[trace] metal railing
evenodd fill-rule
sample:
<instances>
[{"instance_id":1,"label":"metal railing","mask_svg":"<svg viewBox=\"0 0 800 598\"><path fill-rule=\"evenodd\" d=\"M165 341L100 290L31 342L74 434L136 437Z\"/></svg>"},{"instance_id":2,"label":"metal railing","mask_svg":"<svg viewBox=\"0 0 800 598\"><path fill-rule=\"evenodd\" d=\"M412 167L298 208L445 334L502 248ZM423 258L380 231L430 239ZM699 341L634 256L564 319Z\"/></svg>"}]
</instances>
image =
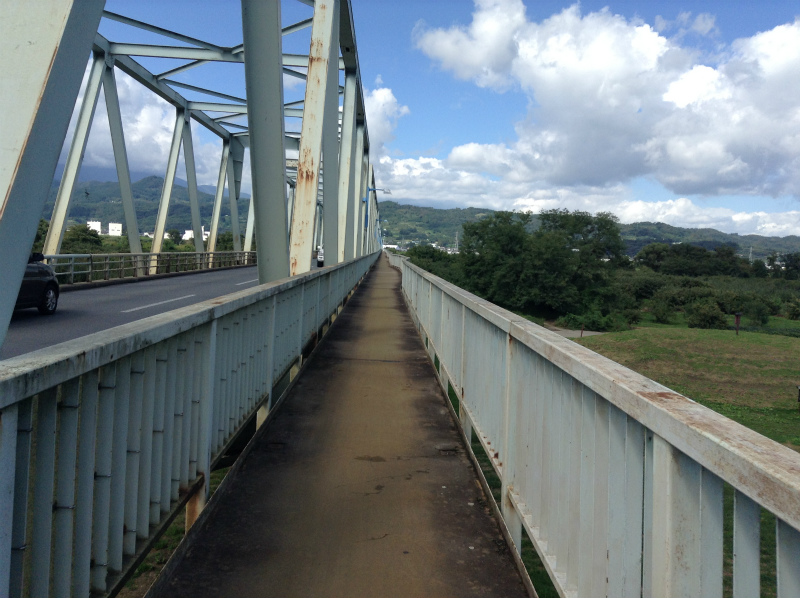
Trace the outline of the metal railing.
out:
<instances>
[{"instance_id":1,"label":"metal railing","mask_svg":"<svg viewBox=\"0 0 800 598\"><path fill-rule=\"evenodd\" d=\"M260 420L274 405L273 388L325 330L345 299L376 260L377 254L183 308L0 362L0 596L81 596L118 589L132 566L185 503L190 521L204 505L210 472L241 429L258 414Z\"/></svg>"},{"instance_id":2,"label":"metal railing","mask_svg":"<svg viewBox=\"0 0 800 598\"><path fill-rule=\"evenodd\" d=\"M44 255L45 262L54 269L60 284L69 284L145 276L157 274L184 272L215 268L250 265L256 265L256 251L222 251L201 253L191 252L172 252L135 254L129 253L95 254L72 254Z\"/></svg>"},{"instance_id":3,"label":"metal railing","mask_svg":"<svg viewBox=\"0 0 800 598\"><path fill-rule=\"evenodd\" d=\"M763 548L776 554L777 596L785 598L800 596L800 454L730 420L661 385L579 345L477 297L409 263L405 257L389 254L390 263L401 270L404 297L427 344L445 392L452 388L459 398L456 408L466 440L477 436L502 483L500 510L509 533L519 552L524 528L561 597L723 597L723 575L731 573L734 598L760 596L761 509L775 514L775 543ZM733 487L733 543L731 571L723 569L723 538L725 482Z\"/></svg>"}]
</instances>

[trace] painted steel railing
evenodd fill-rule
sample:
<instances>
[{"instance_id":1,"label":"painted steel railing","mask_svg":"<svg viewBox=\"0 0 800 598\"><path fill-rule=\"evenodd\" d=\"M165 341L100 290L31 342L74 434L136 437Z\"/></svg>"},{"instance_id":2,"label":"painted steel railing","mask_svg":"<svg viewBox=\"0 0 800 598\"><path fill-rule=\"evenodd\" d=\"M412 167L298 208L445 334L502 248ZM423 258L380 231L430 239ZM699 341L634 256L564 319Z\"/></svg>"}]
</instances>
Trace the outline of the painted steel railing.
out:
<instances>
[{"instance_id":1,"label":"painted steel railing","mask_svg":"<svg viewBox=\"0 0 800 598\"><path fill-rule=\"evenodd\" d=\"M119 588L130 569L183 505L187 504L187 519L193 519L205 501L210 471L245 425L274 406L273 387L315 341L377 257L373 255L173 311L0 362L0 596L86 596Z\"/></svg>"},{"instance_id":2,"label":"painted steel railing","mask_svg":"<svg viewBox=\"0 0 800 598\"><path fill-rule=\"evenodd\" d=\"M256 251L219 251L198 253L194 252L172 252L135 254L129 253L95 254L70 254L44 255L45 262L54 269L60 284L70 284L171 273L195 271L204 269L251 265L256 265Z\"/></svg>"},{"instance_id":3,"label":"painted steel railing","mask_svg":"<svg viewBox=\"0 0 800 598\"><path fill-rule=\"evenodd\" d=\"M389 254L390 263L401 270L404 297L433 358L443 388L458 394L458 414L467 440L476 435L502 482L500 507L505 526L519 551L523 529L528 534L561 597L723 597L724 483L733 487L732 595L737 598L760 596L761 509L776 515L775 543L762 549L775 553L778 597L800 597L800 455L618 364L425 272L398 255Z\"/></svg>"}]
</instances>

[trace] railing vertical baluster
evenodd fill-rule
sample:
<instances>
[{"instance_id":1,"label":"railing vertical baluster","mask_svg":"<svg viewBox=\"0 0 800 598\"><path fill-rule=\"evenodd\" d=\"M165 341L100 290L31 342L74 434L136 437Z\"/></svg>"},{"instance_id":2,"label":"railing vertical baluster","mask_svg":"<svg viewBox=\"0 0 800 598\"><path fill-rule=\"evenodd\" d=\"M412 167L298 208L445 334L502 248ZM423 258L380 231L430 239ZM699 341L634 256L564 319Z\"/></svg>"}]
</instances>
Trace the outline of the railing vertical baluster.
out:
<instances>
[{"instance_id":1,"label":"railing vertical baluster","mask_svg":"<svg viewBox=\"0 0 800 598\"><path fill-rule=\"evenodd\" d=\"M11 405L0 412L0 596L10 590L12 573L11 563L13 547L13 531L15 515L15 482L16 454L18 443L18 405ZM16 508L21 509L19 503ZM23 476L23 471L18 474Z\"/></svg>"},{"instance_id":2,"label":"railing vertical baluster","mask_svg":"<svg viewBox=\"0 0 800 598\"><path fill-rule=\"evenodd\" d=\"M82 376L80 408L79 406L80 422L76 479L75 520L75 542L73 568L73 591L75 596L88 596L90 592L91 555L92 543L92 521L94 501L95 460L98 398L98 370L94 369Z\"/></svg>"},{"instance_id":3,"label":"railing vertical baluster","mask_svg":"<svg viewBox=\"0 0 800 598\"><path fill-rule=\"evenodd\" d=\"M568 406L568 428L566 434L569 440L569 453L566 506L568 511L567 530L568 541L566 575L566 587L573 592L577 589L578 581L578 571L580 563L580 548L583 541L580 525L580 493L582 455L581 451L582 443L581 433L582 417L582 396L584 385L572 377L564 398Z\"/></svg>"},{"instance_id":4,"label":"railing vertical baluster","mask_svg":"<svg viewBox=\"0 0 800 598\"><path fill-rule=\"evenodd\" d=\"M190 333L184 333L177 338L175 399L174 413L173 456L171 479L171 500L178 501L181 482L181 472L186 467L183 458L184 435L186 416L186 405L187 395L186 391L188 340Z\"/></svg>"},{"instance_id":5,"label":"railing vertical baluster","mask_svg":"<svg viewBox=\"0 0 800 598\"><path fill-rule=\"evenodd\" d=\"M582 395L581 422L582 433L580 488L580 524L584 535L579 555L578 596L593 596L594 589L593 584L594 540L593 529L594 507L595 458L596 404L597 400L595 394L585 386Z\"/></svg>"},{"instance_id":6,"label":"railing vertical baluster","mask_svg":"<svg viewBox=\"0 0 800 598\"><path fill-rule=\"evenodd\" d=\"M192 365L190 374L193 380L191 402L191 426L189 464L189 470L188 474L189 480L194 480L197 476L197 465L199 450L199 440L200 412L199 410L200 400L203 390L203 375L201 369L204 364L202 363L203 343L203 334L196 330L194 340L194 350L193 355L194 361Z\"/></svg>"},{"instance_id":7,"label":"railing vertical baluster","mask_svg":"<svg viewBox=\"0 0 800 598\"><path fill-rule=\"evenodd\" d=\"M551 363L544 363L543 381L544 385L542 390L543 412L542 464L541 475L542 487L541 498L540 535L543 541L547 543L547 552L553 554L553 544L551 534L553 508L551 499L553 490L551 477L553 444L556 431L553 427L553 367Z\"/></svg>"},{"instance_id":8,"label":"railing vertical baluster","mask_svg":"<svg viewBox=\"0 0 800 598\"><path fill-rule=\"evenodd\" d=\"M3 411L3 425L11 425L16 408L17 427L14 483L13 498L13 509L8 511L0 509L0 511L13 516L10 542L10 579L7 587L3 581L0 588L9 587L9 598L21 598L23 588L23 566L26 549L26 543L28 516L28 508L31 468L31 455L33 415L33 399L27 399Z\"/></svg>"},{"instance_id":9,"label":"railing vertical baluster","mask_svg":"<svg viewBox=\"0 0 800 598\"><path fill-rule=\"evenodd\" d=\"M165 421L168 348L166 343L159 343L156 348L155 371L155 386L153 419L152 453L150 483L150 525L157 525L161 518L162 474L164 447L165 439L164 435Z\"/></svg>"},{"instance_id":10,"label":"railing vertical baluster","mask_svg":"<svg viewBox=\"0 0 800 598\"><path fill-rule=\"evenodd\" d=\"M137 539L146 539L150 536L152 471L153 460L154 414L156 399L157 362L155 345L144 349L144 376L141 427L140 462L138 482L137 529Z\"/></svg>"},{"instance_id":11,"label":"railing vertical baluster","mask_svg":"<svg viewBox=\"0 0 800 598\"><path fill-rule=\"evenodd\" d=\"M565 400L567 387L571 386L568 375L559 368L553 368L553 388L552 397L554 418L550 425L554 428L552 457L553 463L551 470L551 489L552 513L554 517L551 528L552 547L551 552L556 556L556 569L558 573L565 576L568 557L568 536L566 532L568 519L567 482L566 476L569 463L568 430L567 426L569 411Z\"/></svg>"},{"instance_id":12,"label":"railing vertical baluster","mask_svg":"<svg viewBox=\"0 0 800 598\"><path fill-rule=\"evenodd\" d=\"M108 567L110 571L120 572L122 568L123 556L123 542L125 519L125 499L127 473L129 428L128 424L129 416L129 405L131 401L131 358L127 356L117 361L116 374L116 386L114 394L114 406L112 459L110 497L110 507L108 551Z\"/></svg>"},{"instance_id":13,"label":"railing vertical baluster","mask_svg":"<svg viewBox=\"0 0 800 598\"><path fill-rule=\"evenodd\" d=\"M72 583L73 541L75 506L75 474L78 452L78 408L80 400L80 379L76 378L62 384L62 395L58 410L59 416L57 443L57 468L55 501L53 508L53 593L56 598L70 596Z\"/></svg>"},{"instance_id":14,"label":"railing vertical baluster","mask_svg":"<svg viewBox=\"0 0 800 598\"><path fill-rule=\"evenodd\" d=\"M56 425L57 417L57 389L53 388L39 394L35 424L36 462L34 467L31 544L30 596L45 598L50 595L51 567L51 544L53 521L53 508L55 473Z\"/></svg>"},{"instance_id":15,"label":"railing vertical baluster","mask_svg":"<svg viewBox=\"0 0 800 598\"><path fill-rule=\"evenodd\" d=\"M109 551L109 534L111 483L113 472L112 456L113 452L116 379L116 362L102 368L99 375L99 390L97 416L97 437L95 454L94 507L92 523L91 586L92 590L105 593Z\"/></svg>"},{"instance_id":16,"label":"railing vertical baluster","mask_svg":"<svg viewBox=\"0 0 800 598\"><path fill-rule=\"evenodd\" d=\"M645 429L640 423L632 418L627 418L627 426L625 450L625 483L626 509L625 525L624 592L619 595L623 598L632 598L641 596L642 578L643 507L644 503L645 443Z\"/></svg>"},{"instance_id":17,"label":"railing vertical baluster","mask_svg":"<svg viewBox=\"0 0 800 598\"><path fill-rule=\"evenodd\" d=\"M593 501L594 505L593 537L593 571L592 575L595 595L605 596L607 591L608 569L607 543L608 529L608 497L609 475L609 402L596 394L595 408L594 491Z\"/></svg>"},{"instance_id":18,"label":"railing vertical baluster","mask_svg":"<svg viewBox=\"0 0 800 598\"><path fill-rule=\"evenodd\" d=\"M514 349L514 342L510 334L507 334L506 342L505 379L503 386L504 393L501 397L504 404L502 410L504 436L499 447L502 452L499 458L503 461L501 487L501 507L503 519L516 549L520 555L522 551L522 521L511 500L510 494L515 481L515 469L517 465L515 426L517 418L517 407L511 387L512 371L515 354ZM443 337L440 327L439 338ZM442 296L441 305L444 302Z\"/></svg>"},{"instance_id":19,"label":"railing vertical baluster","mask_svg":"<svg viewBox=\"0 0 800 598\"><path fill-rule=\"evenodd\" d=\"M212 447L216 450L220 449L224 443L224 429L222 421L223 406L226 400L226 396L228 383L228 371L226 367L227 351L227 340L228 328L226 324L228 317L220 318L217 329L218 333L217 371L217 375L215 379L215 395L216 399L214 407L214 425L212 429Z\"/></svg>"},{"instance_id":20,"label":"railing vertical baluster","mask_svg":"<svg viewBox=\"0 0 800 598\"><path fill-rule=\"evenodd\" d=\"M790 598L800 596L800 532L776 517L777 570L777 592L778 598Z\"/></svg>"},{"instance_id":21,"label":"railing vertical baluster","mask_svg":"<svg viewBox=\"0 0 800 598\"><path fill-rule=\"evenodd\" d=\"M195 365L196 369L200 371L200 382L198 386L200 390L200 403L198 407L198 438L197 467L198 473L204 477L204 484L188 502L186 514L187 527L193 524L205 504L208 497L210 485L211 445L211 433L213 422L213 391L214 385L216 357L217 321L213 320L202 329L201 338L202 342L197 349Z\"/></svg>"},{"instance_id":22,"label":"railing vertical baluster","mask_svg":"<svg viewBox=\"0 0 800 598\"><path fill-rule=\"evenodd\" d=\"M185 387L183 426L183 433L181 455L180 488L188 489L189 481L196 477L196 465L193 471L192 466L192 441L195 429L193 415L195 411L195 389L193 368L195 364L195 330L186 334L185 374L183 378Z\"/></svg>"},{"instance_id":23,"label":"railing vertical baluster","mask_svg":"<svg viewBox=\"0 0 800 598\"><path fill-rule=\"evenodd\" d=\"M173 455L175 443L175 417L177 374L177 352L178 342L176 337L172 337L167 342L166 386L164 400L165 404L164 411L164 419L163 448L161 470L161 485L160 506L162 515L170 512L172 492L172 483L174 467Z\"/></svg>"},{"instance_id":24,"label":"railing vertical baluster","mask_svg":"<svg viewBox=\"0 0 800 598\"><path fill-rule=\"evenodd\" d=\"M734 490L734 545L733 568L733 598L743 598L760 595L760 517L761 509L759 505L739 491Z\"/></svg>"},{"instance_id":25,"label":"railing vertical baluster","mask_svg":"<svg viewBox=\"0 0 800 598\"><path fill-rule=\"evenodd\" d=\"M700 587L698 595L704 598L723 598L723 483L721 479L706 469L703 469L700 501L700 555L699 559L700 573Z\"/></svg>"},{"instance_id":26,"label":"railing vertical baluster","mask_svg":"<svg viewBox=\"0 0 800 598\"><path fill-rule=\"evenodd\" d=\"M138 482L141 463L141 434L145 360L144 352L140 351L131 356L131 365L128 426L124 527L123 555L135 555L137 534L138 508Z\"/></svg>"}]
</instances>

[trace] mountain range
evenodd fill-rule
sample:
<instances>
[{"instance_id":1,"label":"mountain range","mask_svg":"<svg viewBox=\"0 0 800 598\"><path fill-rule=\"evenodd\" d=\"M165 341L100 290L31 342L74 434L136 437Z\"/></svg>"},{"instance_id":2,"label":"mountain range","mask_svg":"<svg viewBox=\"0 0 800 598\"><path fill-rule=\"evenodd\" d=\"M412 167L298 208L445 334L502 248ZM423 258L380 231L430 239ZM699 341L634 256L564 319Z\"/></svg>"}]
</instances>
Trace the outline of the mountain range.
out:
<instances>
[{"instance_id":1,"label":"mountain range","mask_svg":"<svg viewBox=\"0 0 800 598\"><path fill-rule=\"evenodd\" d=\"M712 249L721 245L730 245L747 258L752 250L753 258L763 258L774 252L781 254L800 252L800 236L774 237L728 233L708 228L683 228L657 222L640 222L619 225L629 255L633 256L644 246L652 242L675 243L688 243ZM485 208L459 208L441 209L401 204L393 201L380 201L380 210L385 244L430 243L450 247L455 246L457 234L462 236L462 223L478 221L494 212ZM105 230L109 222L125 222L118 182L84 181L76 184L71 200L69 220L74 223L84 223L88 220L100 220ZM134 200L140 232L153 232L164 179L159 176L146 176L132 184ZM191 211L185 181L175 180L166 228L183 231L191 228ZM215 188L209 184L198 187L199 204L202 224L209 230L214 198ZM238 204L240 231L245 232L249 196L243 195ZM42 217L48 221L51 215L58 186L56 181L51 188ZM220 231L230 230L230 212L227 199L222 203ZM534 216L533 227L539 223Z\"/></svg>"}]
</instances>

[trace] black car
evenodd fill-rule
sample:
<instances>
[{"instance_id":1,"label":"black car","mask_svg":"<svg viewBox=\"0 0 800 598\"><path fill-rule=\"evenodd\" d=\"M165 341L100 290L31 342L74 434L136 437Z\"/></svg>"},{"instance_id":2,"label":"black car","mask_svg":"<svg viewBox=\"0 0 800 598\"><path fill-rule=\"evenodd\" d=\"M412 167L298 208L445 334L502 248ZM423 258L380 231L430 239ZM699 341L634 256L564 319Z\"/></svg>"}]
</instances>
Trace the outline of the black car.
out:
<instances>
[{"instance_id":1,"label":"black car","mask_svg":"<svg viewBox=\"0 0 800 598\"><path fill-rule=\"evenodd\" d=\"M19 309L37 307L40 313L48 315L54 314L57 308L59 295L59 287L56 275L52 268L41 262L44 258L42 254L34 253L29 259L14 309Z\"/></svg>"}]
</instances>

